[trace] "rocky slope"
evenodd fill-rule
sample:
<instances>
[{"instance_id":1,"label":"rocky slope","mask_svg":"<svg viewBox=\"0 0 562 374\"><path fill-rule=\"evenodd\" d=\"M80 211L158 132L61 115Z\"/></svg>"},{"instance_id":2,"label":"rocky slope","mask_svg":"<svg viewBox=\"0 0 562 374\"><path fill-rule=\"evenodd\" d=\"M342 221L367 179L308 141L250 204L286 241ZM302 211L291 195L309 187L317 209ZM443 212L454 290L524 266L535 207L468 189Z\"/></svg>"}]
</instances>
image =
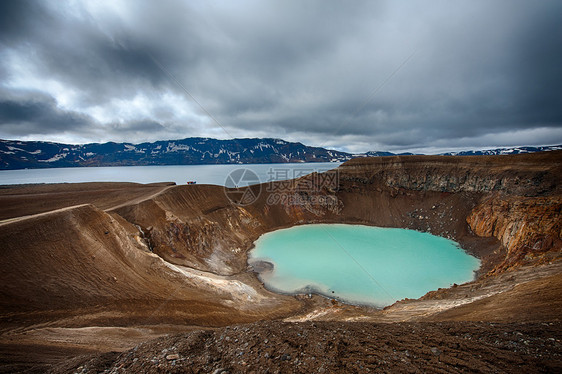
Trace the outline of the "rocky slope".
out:
<instances>
[{"instance_id":1,"label":"rocky slope","mask_svg":"<svg viewBox=\"0 0 562 374\"><path fill-rule=\"evenodd\" d=\"M229 327L213 331L198 331L151 341L119 355L110 354L91 360L83 358L55 367L51 373L65 373L76 369L82 373L97 373L104 370L137 373L356 373L381 372L404 373L520 372L531 373L559 372L562 368L562 326L560 322L543 325L539 324L442 323L408 323L386 324L324 322L294 323L264 322L256 324Z\"/></svg>"},{"instance_id":2,"label":"rocky slope","mask_svg":"<svg viewBox=\"0 0 562 374\"><path fill-rule=\"evenodd\" d=\"M561 196L539 197L501 197L493 196L478 205L467 218L468 223L475 234L484 237L496 237L508 251L505 260L496 267L495 271L502 271L511 267L516 267L529 262L551 262L561 257L562 241L561 233L562 229L561 213L562 209L562 200Z\"/></svg>"},{"instance_id":3,"label":"rocky slope","mask_svg":"<svg viewBox=\"0 0 562 374\"><path fill-rule=\"evenodd\" d=\"M156 313L178 323L201 325L217 325L283 315L298 308L298 302L289 298L275 295L242 278L227 278L179 267L164 261L150 250L138 229L118 215L106 213L92 205L80 205L31 216L27 218L0 223L0 241L5 244L0 254L3 270L0 279L4 286L0 290L0 308L4 314L16 319L30 311L36 317L55 311L66 310L71 314L80 313L103 306L104 311L112 311L116 320L122 319L123 309L140 302L136 313L148 315ZM158 310L166 304L172 310ZM75 324L85 325L84 321Z\"/></svg>"}]
</instances>

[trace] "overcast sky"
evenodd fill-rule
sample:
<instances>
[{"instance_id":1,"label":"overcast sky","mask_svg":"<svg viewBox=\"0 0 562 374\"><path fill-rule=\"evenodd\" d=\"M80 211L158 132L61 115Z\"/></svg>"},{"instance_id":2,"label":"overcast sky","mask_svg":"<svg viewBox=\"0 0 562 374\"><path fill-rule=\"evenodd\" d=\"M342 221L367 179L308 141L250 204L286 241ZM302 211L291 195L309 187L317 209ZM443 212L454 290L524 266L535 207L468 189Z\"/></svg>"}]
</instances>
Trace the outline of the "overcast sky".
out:
<instances>
[{"instance_id":1,"label":"overcast sky","mask_svg":"<svg viewBox=\"0 0 562 374\"><path fill-rule=\"evenodd\" d=\"M265 1L164 1L160 0L54 1L1 0L0 5L0 138L78 143L113 141L139 142L200 136L224 139L235 137L273 137L352 152L374 150L431 152L519 145L562 144L562 1L473 0L391 1Z\"/></svg>"}]
</instances>

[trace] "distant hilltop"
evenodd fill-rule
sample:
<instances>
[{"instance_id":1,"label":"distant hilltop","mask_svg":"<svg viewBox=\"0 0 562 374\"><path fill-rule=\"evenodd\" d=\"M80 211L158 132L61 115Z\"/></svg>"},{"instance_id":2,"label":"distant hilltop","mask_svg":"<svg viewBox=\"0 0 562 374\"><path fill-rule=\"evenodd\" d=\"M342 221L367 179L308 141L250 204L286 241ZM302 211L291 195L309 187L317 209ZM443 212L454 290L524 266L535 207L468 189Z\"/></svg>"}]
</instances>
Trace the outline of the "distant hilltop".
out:
<instances>
[{"instance_id":1,"label":"distant hilltop","mask_svg":"<svg viewBox=\"0 0 562 374\"><path fill-rule=\"evenodd\" d=\"M555 145L553 146L525 147L500 148L488 150L475 150L456 152L452 152L444 153L441 155L466 156L491 155L504 155L519 154L540 152L545 151L562 150L562 145Z\"/></svg>"},{"instance_id":2,"label":"distant hilltop","mask_svg":"<svg viewBox=\"0 0 562 374\"><path fill-rule=\"evenodd\" d=\"M150 142L138 144L109 142L77 145L35 141L0 140L0 169L5 170L32 168L106 166L184 165L207 164L233 164L311 162L342 162L358 157L391 156L395 153L373 151L356 154L308 146L298 142L288 142L281 139L265 138L252 138L221 140L209 138L185 138L187 139ZM445 155L491 155L528 153L562 149L562 145L539 147L521 147L448 153Z\"/></svg>"}]
</instances>

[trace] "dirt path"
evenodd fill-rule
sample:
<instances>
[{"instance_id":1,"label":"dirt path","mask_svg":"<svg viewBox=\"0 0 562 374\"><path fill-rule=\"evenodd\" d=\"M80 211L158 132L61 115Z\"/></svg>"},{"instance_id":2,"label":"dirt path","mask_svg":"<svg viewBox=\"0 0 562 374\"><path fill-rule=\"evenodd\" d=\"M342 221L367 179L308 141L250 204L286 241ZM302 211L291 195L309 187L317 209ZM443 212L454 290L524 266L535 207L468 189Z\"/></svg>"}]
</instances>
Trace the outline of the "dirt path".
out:
<instances>
[{"instance_id":1,"label":"dirt path","mask_svg":"<svg viewBox=\"0 0 562 374\"><path fill-rule=\"evenodd\" d=\"M80 205L75 205L62 208L56 209L50 211L34 214L18 217L2 220L0 222L0 226L3 225L7 224L35 218L46 216L54 213L68 211L79 207L89 205L87 204L78 204Z\"/></svg>"},{"instance_id":2,"label":"dirt path","mask_svg":"<svg viewBox=\"0 0 562 374\"><path fill-rule=\"evenodd\" d=\"M170 185L172 186L168 186L164 187L160 190L148 195L140 196L135 198L116 205L105 209L104 210L109 212L117 209L124 206L130 205L137 204L143 201L151 199L157 196L174 187L177 187L174 185Z\"/></svg>"},{"instance_id":3,"label":"dirt path","mask_svg":"<svg viewBox=\"0 0 562 374\"><path fill-rule=\"evenodd\" d=\"M87 204L92 204L103 210L114 209L119 206L144 200L152 197L174 186L169 183L139 184L131 183L92 182L94 183L58 184L48 184L0 186L0 220L7 220L47 212L66 207Z\"/></svg>"}]
</instances>

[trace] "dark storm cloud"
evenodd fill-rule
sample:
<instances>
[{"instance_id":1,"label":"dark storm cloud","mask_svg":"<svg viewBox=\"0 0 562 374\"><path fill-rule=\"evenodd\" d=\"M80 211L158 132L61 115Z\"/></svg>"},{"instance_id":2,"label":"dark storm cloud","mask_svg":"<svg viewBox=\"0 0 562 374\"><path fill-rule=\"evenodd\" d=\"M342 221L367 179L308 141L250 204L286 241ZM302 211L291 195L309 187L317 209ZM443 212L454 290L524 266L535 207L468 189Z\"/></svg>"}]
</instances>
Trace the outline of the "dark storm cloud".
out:
<instances>
[{"instance_id":1,"label":"dark storm cloud","mask_svg":"<svg viewBox=\"0 0 562 374\"><path fill-rule=\"evenodd\" d=\"M133 133L139 133L159 131L165 130L164 126L158 122L150 120L142 120L140 121L134 121L123 123L114 123L110 124L111 129L116 132Z\"/></svg>"},{"instance_id":2,"label":"dark storm cloud","mask_svg":"<svg viewBox=\"0 0 562 374\"><path fill-rule=\"evenodd\" d=\"M1 111L0 137L36 134L54 135L62 132L91 140L142 141L188 136L242 137L269 136L352 150L384 149L395 150L476 146L495 146L562 142L562 95L558 85L562 80L562 29L558 22L562 13L562 1L493 1L376 2L296 1L122 1L103 2L3 1L0 6L0 82L4 91L31 90L42 92L47 101L9 94ZM221 122L219 127L191 98L190 94ZM81 121L88 124L88 131L69 125Z\"/></svg>"},{"instance_id":3,"label":"dark storm cloud","mask_svg":"<svg viewBox=\"0 0 562 374\"><path fill-rule=\"evenodd\" d=\"M515 39L514 52L513 76L517 82L515 93L517 106L519 110L517 114L523 121L534 123L542 122L559 127L562 122L562 91L559 86L562 81L562 29L560 18L562 14L562 3L558 2L556 9L540 14L541 23L539 28L534 24L526 23L524 28L519 29Z\"/></svg>"},{"instance_id":4,"label":"dark storm cloud","mask_svg":"<svg viewBox=\"0 0 562 374\"><path fill-rule=\"evenodd\" d=\"M36 19L35 8L30 1L22 0L8 0L0 2L0 40L7 43L11 43L16 42L22 38L27 33L27 29L34 18Z\"/></svg>"},{"instance_id":5,"label":"dark storm cloud","mask_svg":"<svg viewBox=\"0 0 562 374\"><path fill-rule=\"evenodd\" d=\"M57 108L54 98L38 94L30 97L14 99L10 98L0 98L0 131L5 134L20 137L32 134L47 134L60 132L81 131L94 124L94 121L88 116L78 112L70 111L65 111Z\"/></svg>"}]
</instances>

